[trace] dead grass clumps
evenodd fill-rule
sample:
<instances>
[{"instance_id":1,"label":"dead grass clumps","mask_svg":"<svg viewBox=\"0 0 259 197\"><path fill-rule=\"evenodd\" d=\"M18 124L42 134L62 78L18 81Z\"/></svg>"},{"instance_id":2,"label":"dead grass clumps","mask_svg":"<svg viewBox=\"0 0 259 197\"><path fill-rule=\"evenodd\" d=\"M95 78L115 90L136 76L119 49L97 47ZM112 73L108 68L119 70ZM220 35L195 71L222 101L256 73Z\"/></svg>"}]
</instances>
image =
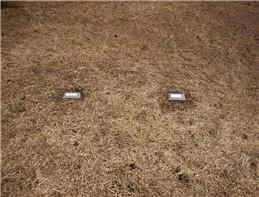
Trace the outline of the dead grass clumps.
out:
<instances>
[{"instance_id":1,"label":"dead grass clumps","mask_svg":"<svg viewBox=\"0 0 259 197\"><path fill-rule=\"evenodd\" d=\"M1 196L172 196L258 196L259 150L257 85L259 84L257 59L258 55L258 2L245 3L239 2L215 2L205 3L195 2L189 3L179 2L11 2L18 5L17 9L2 9L2 84L2 127L1 133L2 151ZM170 102L166 99L168 91L185 93L187 100L183 102ZM74 100L62 99L64 92L81 92L83 98Z\"/></svg>"}]
</instances>

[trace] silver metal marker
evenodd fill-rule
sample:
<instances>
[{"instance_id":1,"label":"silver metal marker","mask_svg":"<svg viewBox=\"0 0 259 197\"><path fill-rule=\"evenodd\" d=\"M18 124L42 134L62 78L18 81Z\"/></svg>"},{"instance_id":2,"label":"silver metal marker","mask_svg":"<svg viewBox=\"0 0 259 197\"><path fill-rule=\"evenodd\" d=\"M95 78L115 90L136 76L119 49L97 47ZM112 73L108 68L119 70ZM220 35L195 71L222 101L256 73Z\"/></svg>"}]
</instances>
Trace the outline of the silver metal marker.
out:
<instances>
[{"instance_id":1,"label":"silver metal marker","mask_svg":"<svg viewBox=\"0 0 259 197\"><path fill-rule=\"evenodd\" d=\"M171 101L185 101L186 99L184 94L176 93L168 93L168 100Z\"/></svg>"},{"instance_id":2,"label":"silver metal marker","mask_svg":"<svg viewBox=\"0 0 259 197\"><path fill-rule=\"evenodd\" d=\"M81 98L81 93L77 92L68 92L64 93L63 99L64 98L78 99Z\"/></svg>"}]
</instances>

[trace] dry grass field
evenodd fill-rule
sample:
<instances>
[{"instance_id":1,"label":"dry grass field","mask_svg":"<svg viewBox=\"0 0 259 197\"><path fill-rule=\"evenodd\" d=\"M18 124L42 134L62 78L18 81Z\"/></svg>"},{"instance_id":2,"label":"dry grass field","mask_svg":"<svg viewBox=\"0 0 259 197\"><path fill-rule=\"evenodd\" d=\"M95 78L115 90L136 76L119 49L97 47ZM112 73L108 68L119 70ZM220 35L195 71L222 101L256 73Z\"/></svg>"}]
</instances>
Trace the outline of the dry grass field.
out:
<instances>
[{"instance_id":1,"label":"dry grass field","mask_svg":"<svg viewBox=\"0 0 259 197\"><path fill-rule=\"evenodd\" d=\"M1 12L1 145L2 149L1 170L1 197L26 197L49 196L53 197L102 196L144 196L148 197L231 196L237 197L250 196L259 196L259 75L259 2L3 2ZM187 100L183 102L167 102L167 93L170 91L185 93ZM83 96L78 100L67 100L62 98L65 91L80 91Z\"/></svg>"}]
</instances>

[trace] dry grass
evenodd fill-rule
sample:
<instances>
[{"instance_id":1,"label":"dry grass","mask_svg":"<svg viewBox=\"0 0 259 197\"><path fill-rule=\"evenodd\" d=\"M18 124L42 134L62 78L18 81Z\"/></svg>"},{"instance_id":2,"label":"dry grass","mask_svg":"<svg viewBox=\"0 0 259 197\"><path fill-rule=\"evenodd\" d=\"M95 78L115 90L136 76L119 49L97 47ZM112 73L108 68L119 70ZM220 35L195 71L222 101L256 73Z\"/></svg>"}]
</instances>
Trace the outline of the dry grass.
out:
<instances>
[{"instance_id":1,"label":"dry grass","mask_svg":"<svg viewBox=\"0 0 259 197\"><path fill-rule=\"evenodd\" d=\"M259 91L258 46L259 2L209 2L205 3L191 2L58 2L14 2L2 9L2 149L2 196L175 196L259 196L259 140L258 105ZM187 94L187 103L170 103L166 101L167 91L179 91ZM80 90L83 94L82 100L62 100L62 94L67 90Z\"/></svg>"}]
</instances>

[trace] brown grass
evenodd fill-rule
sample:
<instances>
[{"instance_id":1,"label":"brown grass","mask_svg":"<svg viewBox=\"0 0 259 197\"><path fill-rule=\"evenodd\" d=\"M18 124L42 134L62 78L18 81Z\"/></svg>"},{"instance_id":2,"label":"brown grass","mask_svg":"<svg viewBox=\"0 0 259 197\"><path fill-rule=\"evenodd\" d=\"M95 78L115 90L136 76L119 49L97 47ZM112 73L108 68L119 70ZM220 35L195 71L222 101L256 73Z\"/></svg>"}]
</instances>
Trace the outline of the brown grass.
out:
<instances>
[{"instance_id":1,"label":"brown grass","mask_svg":"<svg viewBox=\"0 0 259 197\"><path fill-rule=\"evenodd\" d=\"M259 139L258 106L259 90L258 48L259 2L78 2L77 2L12 2L2 10L2 131L1 135L2 151L1 196L190 196L259 196ZM168 91L182 92L187 95L187 101L182 103L167 102L166 97ZM81 91L84 97L79 100L62 100L63 91Z\"/></svg>"}]
</instances>

